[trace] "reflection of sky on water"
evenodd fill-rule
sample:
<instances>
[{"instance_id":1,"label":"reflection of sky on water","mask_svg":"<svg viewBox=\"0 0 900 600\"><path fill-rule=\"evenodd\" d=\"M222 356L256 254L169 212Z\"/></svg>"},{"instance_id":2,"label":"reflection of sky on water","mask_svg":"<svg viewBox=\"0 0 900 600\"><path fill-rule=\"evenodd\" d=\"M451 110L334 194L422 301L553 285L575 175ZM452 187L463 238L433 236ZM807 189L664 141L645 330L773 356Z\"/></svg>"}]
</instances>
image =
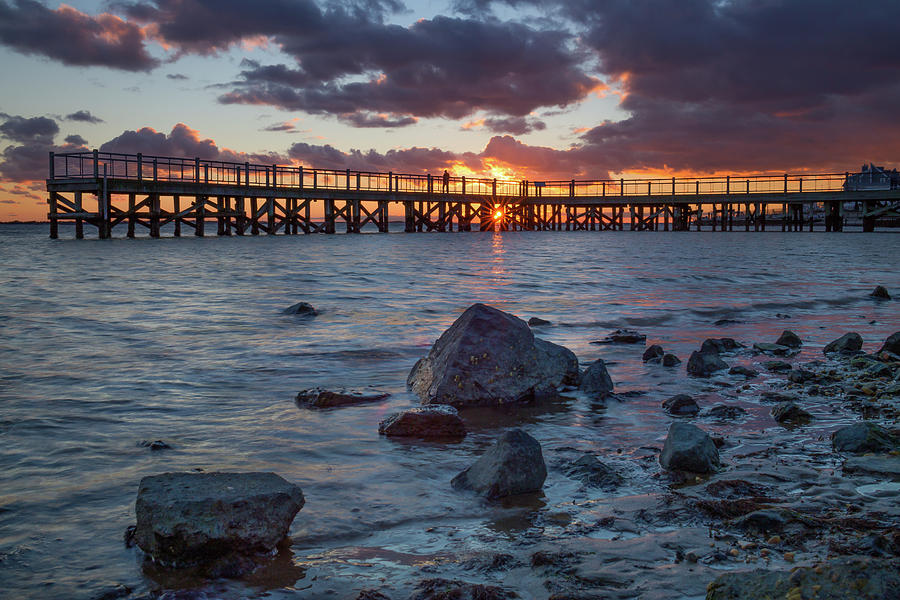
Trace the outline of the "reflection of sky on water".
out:
<instances>
[{"instance_id":1,"label":"reflection of sky on water","mask_svg":"<svg viewBox=\"0 0 900 600\"><path fill-rule=\"evenodd\" d=\"M703 422L703 427L736 439L726 458L776 434L785 443L825 447L828 434L837 424L824 403L810 407L818 420L802 431L786 431L775 425L758 397L772 377L763 373L745 393L685 377L684 365L670 370L640 361L644 346L590 345L618 326L637 329L684 360L707 337L730 336L746 343L775 340L784 328L805 339L800 361L821 358L821 346L849 330L859 331L869 350L900 327L898 303L876 303L866 296L877 283L900 295L896 234L790 234L607 232L471 233L92 241L47 241L44 227L3 230L0 361L5 365L0 387L4 452L0 457L0 550L6 570L24 591L49 578L62 588L94 590L98 581L142 581L132 550L121 547L121 532L133 519L134 491L141 476L169 470L272 470L302 485L308 502L293 525L294 558L307 571L296 587L305 587L322 567L303 557L342 548L385 548L400 554L372 552L377 567L360 568L366 550L349 551L341 571L385 575L405 555L438 556L449 547L489 548L502 543L488 536L529 527L534 513L569 507L578 487L559 466L573 456L566 448L599 453L632 475L623 494L657 490L651 446L660 447L670 419L660 411L660 401L677 393L693 393L704 408L718 401L745 407L749 416L734 423ZM402 444L378 437L377 424L388 413L418 402L404 387L408 370L464 308L479 300L526 318L537 315L554 323L535 334L573 349L583 364L603 357L620 392L643 392L603 404L575 393L560 403L506 414L468 415L472 433L459 444ZM522 426L542 442L550 473L538 509L489 507L448 487L448 481L490 443L501 428ZM292 401L300 388L375 385L394 394L387 402L336 411L300 411ZM302 299L319 308L320 316L305 320L282 314L282 309ZM165 439L174 450L154 454L136 445L142 440ZM762 358L742 353L725 361L757 367Z\"/></svg>"}]
</instances>

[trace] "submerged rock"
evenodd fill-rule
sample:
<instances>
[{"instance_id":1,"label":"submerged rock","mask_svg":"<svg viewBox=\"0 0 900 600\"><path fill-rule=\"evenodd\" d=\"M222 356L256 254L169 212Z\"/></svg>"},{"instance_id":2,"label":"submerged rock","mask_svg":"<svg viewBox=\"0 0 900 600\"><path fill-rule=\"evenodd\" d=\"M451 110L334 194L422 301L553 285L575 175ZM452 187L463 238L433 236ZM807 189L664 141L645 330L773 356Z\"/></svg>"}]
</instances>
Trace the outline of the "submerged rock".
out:
<instances>
[{"instance_id":1,"label":"submerged rock","mask_svg":"<svg viewBox=\"0 0 900 600\"><path fill-rule=\"evenodd\" d=\"M416 587L409 600L507 600L520 597L515 593L493 585L474 584L456 580L450 580L437 578L421 581Z\"/></svg>"},{"instance_id":2,"label":"submerged rock","mask_svg":"<svg viewBox=\"0 0 900 600\"><path fill-rule=\"evenodd\" d=\"M454 488L459 489L472 490L491 499L537 491L541 489L548 474L539 442L521 429L515 429L506 432L471 466L456 476L451 483Z\"/></svg>"},{"instance_id":3,"label":"submerged rock","mask_svg":"<svg viewBox=\"0 0 900 600\"><path fill-rule=\"evenodd\" d=\"M662 406L668 414L675 416L695 416L700 410L698 404L691 396L684 394L678 394L667 399L662 402Z\"/></svg>"},{"instance_id":4,"label":"submerged rock","mask_svg":"<svg viewBox=\"0 0 900 600\"><path fill-rule=\"evenodd\" d=\"M379 425L379 433L389 436L402 437L441 438L460 438L466 435L465 426L456 409L448 405L428 405L430 406L417 407L389 415Z\"/></svg>"},{"instance_id":5,"label":"submerged rock","mask_svg":"<svg viewBox=\"0 0 900 600\"><path fill-rule=\"evenodd\" d=\"M532 317L528 319L527 324L531 327L547 326L553 324L549 321L541 318L536 317Z\"/></svg>"},{"instance_id":6,"label":"submerged rock","mask_svg":"<svg viewBox=\"0 0 900 600\"><path fill-rule=\"evenodd\" d=\"M758 569L744 572L730 572L720 575L708 585L706 600L736 600L772 598L815 598L819 600L846 600L850 599L893 600L900 598L900 559L879 559L864 557L849 557L830 560L813 566L800 566L787 570Z\"/></svg>"},{"instance_id":7,"label":"submerged rock","mask_svg":"<svg viewBox=\"0 0 900 600\"><path fill-rule=\"evenodd\" d=\"M815 372L800 368L794 368L788 375L788 380L794 383L803 384L811 381L815 381L819 379L819 375Z\"/></svg>"},{"instance_id":8,"label":"submerged rock","mask_svg":"<svg viewBox=\"0 0 900 600\"><path fill-rule=\"evenodd\" d=\"M862 421L835 431L831 436L833 449L839 452L859 453L870 452L890 452L900 448L900 440L889 431L877 424L867 421Z\"/></svg>"},{"instance_id":9,"label":"submerged rock","mask_svg":"<svg viewBox=\"0 0 900 600\"><path fill-rule=\"evenodd\" d=\"M871 297L878 299L886 300L890 300L891 297L887 290L884 286L878 285L870 294Z\"/></svg>"},{"instance_id":10,"label":"submerged rock","mask_svg":"<svg viewBox=\"0 0 900 600\"><path fill-rule=\"evenodd\" d=\"M137 445L148 448L152 451L156 451L167 450L173 448L169 444L161 440L150 441L146 440L143 440Z\"/></svg>"},{"instance_id":11,"label":"submerged rock","mask_svg":"<svg viewBox=\"0 0 900 600\"><path fill-rule=\"evenodd\" d=\"M744 366L738 365L733 367L729 370L729 374L736 375L742 375L748 378L753 378L758 376L759 372L751 368L746 367Z\"/></svg>"},{"instance_id":12,"label":"submerged rock","mask_svg":"<svg viewBox=\"0 0 900 600\"><path fill-rule=\"evenodd\" d=\"M283 312L286 314L290 314L309 317L316 316L320 313L310 304L306 302L300 302L287 308Z\"/></svg>"},{"instance_id":13,"label":"submerged rock","mask_svg":"<svg viewBox=\"0 0 900 600\"><path fill-rule=\"evenodd\" d=\"M665 469L687 471L698 473L706 473L715 471L720 464L719 453L711 437L703 430L693 425L682 422L674 422L670 425L664 446L659 457L660 465Z\"/></svg>"},{"instance_id":14,"label":"submerged rock","mask_svg":"<svg viewBox=\"0 0 900 600\"><path fill-rule=\"evenodd\" d=\"M793 367L791 364L785 361L776 360L772 360L763 362L762 365L765 369L771 372L784 372L791 371Z\"/></svg>"},{"instance_id":15,"label":"submerged rock","mask_svg":"<svg viewBox=\"0 0 900 600\"><path fill-rule=\"evenodd\" d=\"M812 419L812 415L808 412L800 407L794 402L782 402L772 407L770 413L777 422L785 424L800 424L808 422Z\"/></svg>"},{"instance_id":16,"label":"submerged rock","mask_svg":"<svg viewBox=\"0 0 900 600\"><path fill-rule=\"evenodd\" d=\"M721 359L717 353L710 352L694 351L689 358L686 369L688 374L698 377L710 377L712 373L720 370L727 369L728 365Z\"/></svg>"},{"instance_id":17,"label":"submerged rock","mask_svg":"<svg viewBox=\"0 0 900 600\"><path fill-rule=\"evenodd\" d=\"M667 353L662 356L661 363L664 367L673 367L681 364L681 360L677 358L674 354Z\"/></svg>"},{"instance_id":18,"label":"submerged rock","mask_svg":"<svg viewBox=\"0 0 900 600\"><path fill-rule=\"evenodd\" d=\"M720 419L731 419L738 418L747 414L746 410L738 406L722 404L716 404L703 413L703 416Z\"/></svg>"},{"instance_id":19,"label":"submerged rock","mask_svg":"<svg viewBox=\"0 0 900 600\"><path fill-rule=\"evenodd\" d=\"M789 330L784 330L775 343L782 346L786 346L790 348L800 348L802 345L802 339L796 334Z\"/></svg>"},{"instance_id":20,"label":"submerged rock","mask_svg":"<svg viewBox=\"0 0 900 600\"><path fill-rule=\"evenodd\" d=\"M570 350L535 337L526 323L515 316L482 304L475 304L465 311L436 341L426 357L418 361L409 374L407 383L425 404L447 404L455 406L496 405L556 396L558 386L579 384L578 360Z\"/></svg>"},{"instance_id":21,"label":"submerged rock","mask_svg":"<svg viewBox=\"0 0 900 600\"><path fill-rule=\"evenodd\" d=\"M300 391L297 395L295 400L298 406L309 408L333 408L382 401L389 397L388 393L367 389L347 390L349 389L327 390L320 388L314 388Z\"/></svg>"},{"instance_id":22,"label":"submerged rock","mask_svg":"<svg viewBox=\"0 0 900 600\"><path fill-rule=\"evenodd\" d=\"M570 465L565 470L566 475L575 479L581 480L585 485L590 486L604 488L612 488L621 484L623 480L616 470L601 462L596 456L589 454L585 454Z\"/></svg>"},{"instance_id":23,"label":"submerged rock","mask_svg":"<svg viewBox=\"0 0 900 600\"><path fill-rule=\"evenodd\" d=\"M601 340L593 341L589 343L596 344L631 344L642 343L646 341L646 335L641 334L634 330L618 329L609 334Z\"/></svg>"},{"instance_id":24,"label":"submerged rock","mask_svg":"<svg viewBox=\"0 0 900 600\"><path fill-rule=\"evenodd\" d=\"M766 535L774 533L781 533L792 519L789 512L779 509L759 509L744 515L734 521L734 525L743 530L758 534L762 534Z\"/></svg>"},{"instance_id":25,"label":"submerged rock","mask_svg":"<svg viewBox=\"0 0 900 600\"><path fill-rule=\"evenodd\" d=\"M614 385L602 359L597 359L585 370L581 377L581 381L579 389L592 396L604 397L613 392Z\"/></svg>"},{"instance_id":26,"label":"submerged rock","mask_svg":"<svg viewBox=\"0 0 900 600\"><path fill-rule=\"evenodd\" d=\"M879 349L879 353L885 352L889 352L895 355L900 355L900 332L896 332L888 337L885 341L881 348Z\"/></svg>"},{"instance_id":27,"label":"submerged rock","mask_svg":"<svg viewBox=\"0 0 900 600\"><path fill-rule=\"evenodd\" d=\"M648 347L643 354L642 357L643 362L647 362L655 360L661 360L665 353L663 347L655 344Z\"/></svg>"},{"instance_id":28,"label":"submerged rock","mask_svg":"<svg viewBox=\"0 0 900 600\"><path fill-rule=\"evenodd\" d=\"M250 555L270 552L284 539L295 516L305 503L301 489L273 473L169 473L145 477L141 480L135 506L137 521L134 538L138 546L156 560L168 566L191 566L229 555Z\"/></svg>"},{"instance_id":29,"label":"submerged rock","mask_svg":"<svg viewBox=\"0 0 900 600\"><path fill-rule=\"evenodd\" d=\"M858 333L852 332L844 335L826 345L822 351L826 354L835 352L846 353L852 353L861 350L863 343L862 337Z\"/></svg>"}]
</instances>

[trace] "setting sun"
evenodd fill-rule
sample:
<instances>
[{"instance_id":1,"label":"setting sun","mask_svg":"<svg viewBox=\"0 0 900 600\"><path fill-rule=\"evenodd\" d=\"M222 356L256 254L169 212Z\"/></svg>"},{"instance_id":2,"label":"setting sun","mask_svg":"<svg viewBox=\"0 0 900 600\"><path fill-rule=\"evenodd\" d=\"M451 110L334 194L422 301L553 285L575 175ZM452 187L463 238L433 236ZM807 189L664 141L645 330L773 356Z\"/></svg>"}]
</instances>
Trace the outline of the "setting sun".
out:
<instances>
[{"instance_id":1,"label":"setting sun","mask_svg":"<svg viewBox=\"0 0 900 600\"><path fill-rule=\"evenodd\" d=\"M503 216L503 211L498 209L498 210L495 211L494 215L494 219L497 220L501 219Z\"/></svg>"}]
</instances>

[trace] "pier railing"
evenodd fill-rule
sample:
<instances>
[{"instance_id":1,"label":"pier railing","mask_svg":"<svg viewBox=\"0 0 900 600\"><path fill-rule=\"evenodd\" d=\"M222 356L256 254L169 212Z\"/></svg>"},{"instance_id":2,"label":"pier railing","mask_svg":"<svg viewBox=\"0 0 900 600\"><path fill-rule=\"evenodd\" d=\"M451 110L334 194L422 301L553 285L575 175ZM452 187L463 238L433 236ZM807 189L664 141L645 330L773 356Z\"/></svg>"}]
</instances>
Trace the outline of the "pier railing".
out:
<instances>
[{"instance_id":1,"label":"pier railing","mask_svg":"<svg viewBox=\"0 0 900 600\"><path fill-rule=\"evenodd\" d=\"M304 166L267 165L203 159L115 153L94 151L92 152L50 153L49 180L65 180L103 177L141 181L188 182L260 188L285 188L484 196L570 198L588 197L593 198L642 197L737 195L849 191L873 189L886 183L865 180L868 173L732 176L688 178L522 181L451 176L445 186L441 175L389 173L352 170L316 169Z\"/></svg>"}]
</instances>

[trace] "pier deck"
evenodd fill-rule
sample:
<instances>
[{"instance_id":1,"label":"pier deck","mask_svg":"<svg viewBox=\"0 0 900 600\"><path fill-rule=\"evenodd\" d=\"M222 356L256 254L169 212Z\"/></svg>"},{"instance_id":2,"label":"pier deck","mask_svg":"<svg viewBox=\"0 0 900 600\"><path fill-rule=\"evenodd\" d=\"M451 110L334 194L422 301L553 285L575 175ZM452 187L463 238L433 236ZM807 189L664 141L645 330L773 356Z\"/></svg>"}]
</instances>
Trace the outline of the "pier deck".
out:
<instances>
[{"instance_id":1,"label":"pier deck","mask_svg":"<svg viewBox=\"0 0 900 600\"><path fill-rule=\"evenodd\" d=\"M858 206L864 231L874 231L878 219L900 219L900 189L888 183L866 180L867 173L737 176L695 178L541 181L516 181L452 176L446 183L440 176L318 169L301 166L264 165L186 158L93 152L50 154L47 184L51 238L57 237L59 221L75 221L76 238L82 238L84 223L97 227L100 238L111 238L114 227L125 224L130 238L138 226L149 229L150 237L159 237L161 228L172 223L176 237L186 228L196 236L205 236L209 220L216 224L216 235L334 233L344 226L347 233L357 233L372 223L380 233L389 231L390 205L398 206L394 215L403 217L405 232L495 230L723 230L766 231L767 221L785 231L812 230L817 223L827 231L843 231L845 205Z\"/></svg>"}]
</instances>

